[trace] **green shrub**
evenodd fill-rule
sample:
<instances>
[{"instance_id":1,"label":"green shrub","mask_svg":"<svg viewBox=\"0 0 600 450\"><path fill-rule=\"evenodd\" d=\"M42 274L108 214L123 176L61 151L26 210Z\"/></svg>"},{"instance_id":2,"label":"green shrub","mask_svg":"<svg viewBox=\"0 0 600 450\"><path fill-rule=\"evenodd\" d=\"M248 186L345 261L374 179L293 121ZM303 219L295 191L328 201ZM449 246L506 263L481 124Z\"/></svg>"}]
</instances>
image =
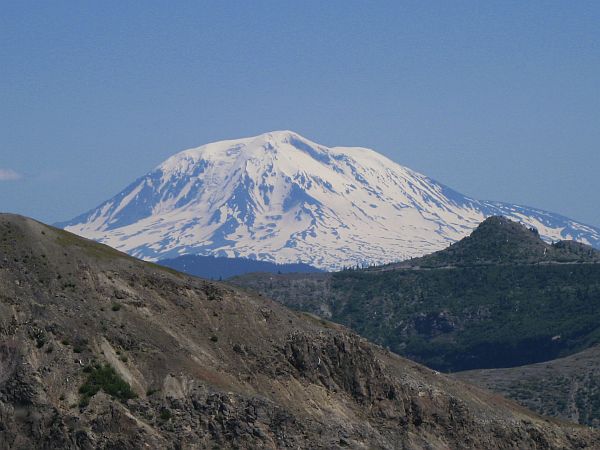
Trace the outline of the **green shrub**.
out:
<instances>
[{"instance_id":1,"label":"green shrub","mask_svg":"<svg viewBox=\"0 0 600 450\"><path fill-rule=\"evenodd\" d=\"M172 418L172 414L171 411L165 408L160 412L160 419L164 421L167 421L171 419Z\"/></svg>"},{"instance_id":2,"label":"green shrub","mask_svg":"<svg viewBox=\"0 0 600 450\"><path fill-rule=\"evenodd\" d=\"M79 406L87 406L89 399L95 395L100 390L121 401L125 401L137 397L127 382L122 379L116 372L112 366L106 364L93 366L91 369L85 370L88 374L87 378L84 384L79 388L79 393L83 395Z\"/></svg>"},{"instance_id":3,"label":"green shrub","mask_svg":"<svg viewBox=\"0 0 600 450\"><path fill-rule=\"evenodd\" d=\"M151 396L158 392L160 390L158 389L149 388L146 393L147 396Z\"/></svg>"}]
</instances>

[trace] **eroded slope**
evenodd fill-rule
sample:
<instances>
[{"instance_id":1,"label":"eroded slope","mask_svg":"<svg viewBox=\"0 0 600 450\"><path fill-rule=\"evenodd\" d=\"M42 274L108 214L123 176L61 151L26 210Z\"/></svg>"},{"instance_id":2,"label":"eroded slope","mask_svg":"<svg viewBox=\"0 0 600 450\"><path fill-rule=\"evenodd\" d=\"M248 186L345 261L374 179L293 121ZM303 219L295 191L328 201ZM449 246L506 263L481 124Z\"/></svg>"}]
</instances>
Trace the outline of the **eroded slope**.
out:
<instances>
[{"instance_id":1,"label":"eroded slope","mask_svg":"<svg viewBox=\"0 0 600 450\"><path fill-rule=\"evenodd\" d=\"M0 445L6 448L415 448L583 448L600 444L596 432L543 419L505 400L450 379L387 352L334 325L300 313L294 313L273 302L221 285L196 279L127 257L113 250L21 217L0 215ZM119 400L101 390L84 403L80 391L94 370L108 363L135 394L135 398Z\"/></svg>"}]
</instances>

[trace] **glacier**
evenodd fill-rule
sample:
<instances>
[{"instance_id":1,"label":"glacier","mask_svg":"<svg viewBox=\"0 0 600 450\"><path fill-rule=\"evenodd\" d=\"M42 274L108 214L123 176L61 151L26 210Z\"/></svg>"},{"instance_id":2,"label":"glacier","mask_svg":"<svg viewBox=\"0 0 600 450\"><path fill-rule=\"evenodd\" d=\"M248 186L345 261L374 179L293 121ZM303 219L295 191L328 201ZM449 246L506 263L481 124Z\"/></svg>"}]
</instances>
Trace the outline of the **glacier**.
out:
<instances>
[{"instance_id":1,"label":"glacier","mask_svg":"<svg viewBox=\"0 0 600 450\"><path fill-rule=\"evenodd\" d=\"M546 241L572 239L600 248L600 229L539 209L499 202L472 199L426 176L400 165L371 149L355 147L327 147L311 141L291 131L276 131L249 138L216 142L177 153L97 207L69 221L57 225L71 232L98 241L142 259L157 260L191 254L249 258L277 263L304 263L327 270L386 263L421 256L441 249L469 234L486 216L501 215L535 228Z\"/></svg>"}]
</instances>

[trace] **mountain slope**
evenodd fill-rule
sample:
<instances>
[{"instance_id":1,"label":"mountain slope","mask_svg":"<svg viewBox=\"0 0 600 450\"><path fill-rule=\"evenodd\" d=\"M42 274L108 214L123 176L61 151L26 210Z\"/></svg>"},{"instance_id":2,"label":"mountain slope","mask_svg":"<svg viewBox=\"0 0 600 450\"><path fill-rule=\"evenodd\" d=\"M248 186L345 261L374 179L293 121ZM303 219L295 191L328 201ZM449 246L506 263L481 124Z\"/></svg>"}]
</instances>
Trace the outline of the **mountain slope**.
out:
<instances>
[{"instance_id":1,"label":"mountain slope","mask_svg":"<svg viewBox=\"0 0 600 450\"><path fill-rule=\"evenodd\" d=\"M251 274L230 279L233 284L250 288L293 308L310 312L352 328L360 334L400 354L439 370L448 371L516 366L549 360L582 350L600 342L600 251L573 242L545 243L531 230L504 218L492 217L483 222L470 236L437 253L397 264L328 274L297 274L293 275Z\"/></svg>"},{"instance_id":2,"label":"mountain slope","mask_svg":"<svg viewBox=\"0 0 600 450\"><path fill-rule=\"evenodd\" d=\"M254 297L221 284L207 282L134 259L106 247L22 217L1 214L0 218L0 448L53 448L76 449L101 448L192 448L381 448L434 449L457 448L555 449L590 448L600 445L600 435L588 429L544 419L504 399L435 373L374 346L341 328L286 309L264 298Z\"/></svg>"},{"instance_id":3,"label":"mountain slope","mask_svg":"<svg viewBox=\"0 0 600 450\"><path fill-rule=\"evenodd\" d=\"M179 257L171 259L159 260L158 264L195 276L211 279L223 279L244 274L257 272L268 273L308 273L321 272L320 270L308 265L300 263L292 264L278 264L242 258L229 258L208 256L192 255L184 255Z\"/></svg>"},{"instance_id":4,"label":"mountain slope","mask_svg":"<svg viewBox=\"0 0 600 450\"><path fill-rule=\"evenodd\" d=\"M510 368L467 371L453 374L459 379L485 387L515 400L525 406L540 413L600 428L600 346L595 346L576 354L542 363Z\"/></svg>"},{"instance_id":5,"label":"mountain slope","mask_svg":"<svg viewBox=\"0 0 600 450\"><path fill-rule=\"evenodd\" d=\"M558 215L535 209L501 203L475 200L462 195L369 149L345 147L328 147L314 143L293 132L279 131L250 138L212 143L176 154L134 182L114 197L88 212L59 225L72 232L104 243L138 257L152 260L171 258L186 254L243 257L281 263L303 262L320 268L333 269L360 264L386 263L423 255L441 249L465 236L487 216L503 215L537 229L545 240L575 239L594 246L600 246L600 231Z\"/></svg>"}]
</instances>

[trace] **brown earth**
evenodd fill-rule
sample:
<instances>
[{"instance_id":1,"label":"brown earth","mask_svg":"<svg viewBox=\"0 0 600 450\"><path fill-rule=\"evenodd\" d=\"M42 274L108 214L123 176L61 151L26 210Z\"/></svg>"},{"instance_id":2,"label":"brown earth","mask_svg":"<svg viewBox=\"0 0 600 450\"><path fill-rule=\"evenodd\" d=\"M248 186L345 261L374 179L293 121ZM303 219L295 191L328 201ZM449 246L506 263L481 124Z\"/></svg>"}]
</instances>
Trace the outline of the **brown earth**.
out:
<instances>
[{"instance_id":1,"label":"brown earth","mask_svg":"<svg viewBox=\"0 0 600 450\"><path fill-rule=\"evenodd\" d=\"M291 311L274 302L224 285L190 277L129 257L114 250L23 217L0 214L0 448L86 449L155 448L180 449L220 448L493 449L600 448L599 432L539 416L506 399L437 373L388 352L339 326L305 314ZM138 396L121 401L101 391L83 403L80 389L89 377L90 368L108 362Z\"/></svg>"}]
</instances>

